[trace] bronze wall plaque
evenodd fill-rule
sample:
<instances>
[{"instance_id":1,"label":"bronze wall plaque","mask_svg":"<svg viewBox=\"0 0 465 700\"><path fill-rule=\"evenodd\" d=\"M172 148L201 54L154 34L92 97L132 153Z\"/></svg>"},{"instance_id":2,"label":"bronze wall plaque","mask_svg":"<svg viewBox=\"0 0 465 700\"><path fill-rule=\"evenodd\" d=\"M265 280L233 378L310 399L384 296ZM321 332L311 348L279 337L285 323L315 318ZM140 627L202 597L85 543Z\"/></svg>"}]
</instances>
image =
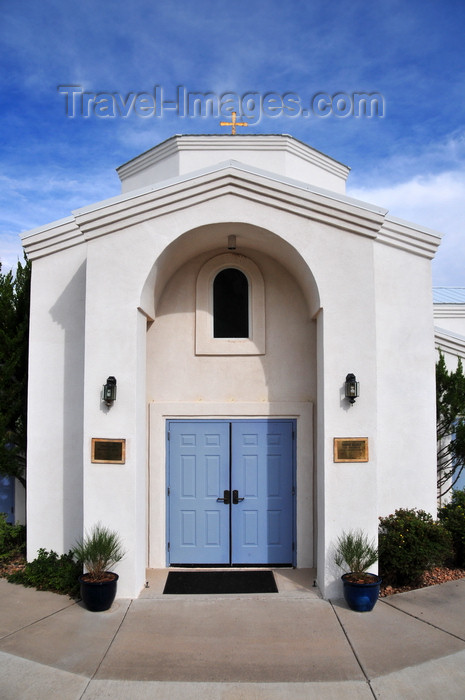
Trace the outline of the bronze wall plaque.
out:
<instances>
[{"instance_id":1,"label":"bronze wall plaque","mask_svg":"<svg viewBox=\"0 0 465 700\"><path fill-rule=\"evenodd\" d=\"M362 438L334 438L334 462L368 462L369 458L368 453L368 438L364 437Z\"/></svg>"},{"instance_id":2,"label":"bronze wall plaque","mask_svg":"<svg viewBox=\"0 0 465 700\"><path fill-rule=\"evenodd\" d=\"M125 457L126 439L114 439L92 438L91 461L94 463L125 464Z\"/></svg>"}]
</instances>

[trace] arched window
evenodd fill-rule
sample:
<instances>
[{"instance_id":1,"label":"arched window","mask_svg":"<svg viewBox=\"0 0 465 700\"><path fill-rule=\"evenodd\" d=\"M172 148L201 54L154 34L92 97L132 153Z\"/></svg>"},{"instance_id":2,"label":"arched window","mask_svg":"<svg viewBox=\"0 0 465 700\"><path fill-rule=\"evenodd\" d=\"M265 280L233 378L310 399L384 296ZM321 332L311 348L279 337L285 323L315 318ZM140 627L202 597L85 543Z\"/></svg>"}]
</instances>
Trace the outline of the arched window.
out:
<instances>
[{"instance_id":1,"label":"arched window","mask_svg":"<svg viewBox=\"0 0 465 700\"><path fill-rule=\"evenodd\" d=\"M237 268L227 268L222 270L216 275L213 285L213 334L215 338L249 338L249 292L247 276Z\"/></svg>"},{"instance_id":2,"label":"arched window","mask_svg":"<svg viewBox=\"0 0 465 700\"><path fill-rule=\"evenodd\" d=\"M195 351L197 355L265 355L265 290L263 277L259 268L250 258L236 253L224 253L206 261L199 270L196 286L196 298Z\"/></svg>"}]
</instances>

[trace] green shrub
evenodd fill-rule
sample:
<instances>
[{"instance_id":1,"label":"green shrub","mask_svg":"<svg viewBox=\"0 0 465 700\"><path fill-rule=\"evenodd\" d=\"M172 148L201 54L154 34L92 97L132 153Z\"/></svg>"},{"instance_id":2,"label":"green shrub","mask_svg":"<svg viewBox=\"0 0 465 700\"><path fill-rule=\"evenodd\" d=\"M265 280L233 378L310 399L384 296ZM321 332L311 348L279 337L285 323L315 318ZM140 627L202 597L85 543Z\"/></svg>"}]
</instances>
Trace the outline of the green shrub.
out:
<instances>
[{"instance_id":1,"label":"green shrub","mask_svg":"<svg viewBox=\"0 0 465 700\"><path fill-rule=\"evenodd\" d=\"M31 562L27 563L24 569L7 576L8 582L21 584L25 586L34 587L39 590L47 590L72 596L78 595L79 587L78 577L82 574L82 563L75 561L71 551L67 554L59 555L53 551L48 552L44 549L39 549L37 558Z\"/></svg>"},{"instance_id":2,"label":"green shrub","mask_svg":"<svg viewBox=\"0 0 465 700\"><path fill-rule=\"evenodd\" d=\"M465 568L465 489L453 491L451 502L440 508L438 514L439 520L451 535L453 543L454 553L454 562L457 566Z\"/></svg>"},{"instance_id":3,"label":"green shrub","mask_svg":"<svg viewBox=\"0 0 465 700\"><path fill-rule=\"evenodd\" d=\"M0 512L0 561L4 561L24 553L25 551L26 531L25 526L17 524L15 525L8 524L6 521L6 514Z\"/></svg>"},{"instance_id":4,"label":"green shrub","mask_svg":"<svg viewBox=\"0 0 465 700\"><path fill-rule=\"evenodd\" d=\"M422 510L412 509L397 509L395 514L380 518L379 545L379 570L384 582L399 585L415 584L425 572L436 566L442 566L452 555L452 540L450 535L441 524L433 520L431 515Z\"/></svg>"}]
</instances>

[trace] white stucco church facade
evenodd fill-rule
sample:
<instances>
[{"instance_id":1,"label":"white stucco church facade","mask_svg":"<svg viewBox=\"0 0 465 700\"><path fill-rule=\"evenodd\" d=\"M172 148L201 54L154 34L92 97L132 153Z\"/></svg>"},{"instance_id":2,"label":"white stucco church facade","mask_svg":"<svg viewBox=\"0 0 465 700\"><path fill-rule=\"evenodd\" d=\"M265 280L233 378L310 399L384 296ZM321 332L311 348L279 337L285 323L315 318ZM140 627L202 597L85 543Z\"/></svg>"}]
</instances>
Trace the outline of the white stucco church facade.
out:
<instances>
[{"instance_id":1,"label":"white stucco church facade","mask_svg":"<svg viewBox=\"0 0 465 700\"><path fill-rule=\"evenodd\" d=\"M171 138L118 168L123 194L73 212L70 217L23 234L23 246L32 263L28 451L28 557L34 558L39 547L65 552L98 521L120 532L127 554L119 566L118 596L137 597L145 582L147 567L273 565L313 568L324 597L340 595L340 571L335 570L330 550L341 531L359 527L376 538L379 517L399 507L416 507L436 513L435 360L430 262L441 239L433 231L391 217L385 209L345 195L347 167L288 135L184 135ZM344 396L347 374L355 375L360 394L353 403ZM116 400L105 403L100 393L109 376L116 379Z\"/></svg>"}]
</instances>

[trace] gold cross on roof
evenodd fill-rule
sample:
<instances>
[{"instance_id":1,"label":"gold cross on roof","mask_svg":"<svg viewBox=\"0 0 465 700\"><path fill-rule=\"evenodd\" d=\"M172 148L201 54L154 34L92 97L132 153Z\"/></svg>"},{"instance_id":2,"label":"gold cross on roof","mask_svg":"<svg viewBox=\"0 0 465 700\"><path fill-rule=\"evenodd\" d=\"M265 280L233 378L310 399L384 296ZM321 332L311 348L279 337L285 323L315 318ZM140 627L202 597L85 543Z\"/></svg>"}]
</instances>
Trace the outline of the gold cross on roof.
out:
<instances>
[{"instance_id":1,"label":"gold cross on roof","mask_svg":"<svg viewBox=\"0 0 465 700\"><path fill-rule=\"evenodd\" d=\"M235 111L233 111L231 116L232 120L231 122L226 122L224 121L220 122L221 127L222 126L231 126L231 135L235 135L236 133L236 126L248 126L248 123L244 122L237 122L236 120L236 116L237 116Z\"/></svg>"}]
</instances>

